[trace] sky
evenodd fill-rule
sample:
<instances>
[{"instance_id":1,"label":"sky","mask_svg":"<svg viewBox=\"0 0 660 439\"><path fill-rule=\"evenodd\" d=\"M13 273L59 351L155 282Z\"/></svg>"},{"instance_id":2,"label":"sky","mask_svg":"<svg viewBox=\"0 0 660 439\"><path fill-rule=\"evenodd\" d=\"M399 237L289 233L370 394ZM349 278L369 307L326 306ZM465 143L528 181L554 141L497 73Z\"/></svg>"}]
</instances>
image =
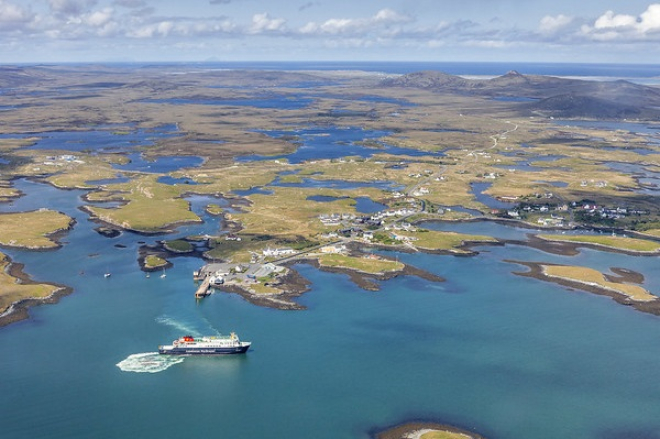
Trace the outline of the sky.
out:
<instances>
[{"instance_id":1,"label":"sky","mask_svg":"<svg viewBox=\"0 0 660 439\"><path fill-rule=\"evenodd\" d=\"M0 64L17 63L98 62L311 61L555 62L660 64L660 4L647 0L287 0L0 0Z\"/></svg>"}]
</instances>

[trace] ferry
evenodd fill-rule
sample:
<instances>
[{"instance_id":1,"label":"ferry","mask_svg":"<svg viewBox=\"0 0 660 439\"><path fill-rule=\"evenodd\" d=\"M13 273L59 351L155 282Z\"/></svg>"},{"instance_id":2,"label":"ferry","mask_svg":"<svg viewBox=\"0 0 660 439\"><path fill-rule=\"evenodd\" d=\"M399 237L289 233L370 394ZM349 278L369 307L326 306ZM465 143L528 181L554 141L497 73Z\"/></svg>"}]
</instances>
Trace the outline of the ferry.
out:
<instances>
[{"instance_id":1,"label":"ferry","mask_svg":"<svg viewBox=\"0 0 660 439\"><path fill-rule=\"evenodd\" d=\"M206 355L229 354L244 354L249 348L252 342L242 342L233 331L229 336L209 336L195 337L187 335L173 341L171 345L163 345L158 347L159 354L180 355Z\"/></svg>"}]
</instances>

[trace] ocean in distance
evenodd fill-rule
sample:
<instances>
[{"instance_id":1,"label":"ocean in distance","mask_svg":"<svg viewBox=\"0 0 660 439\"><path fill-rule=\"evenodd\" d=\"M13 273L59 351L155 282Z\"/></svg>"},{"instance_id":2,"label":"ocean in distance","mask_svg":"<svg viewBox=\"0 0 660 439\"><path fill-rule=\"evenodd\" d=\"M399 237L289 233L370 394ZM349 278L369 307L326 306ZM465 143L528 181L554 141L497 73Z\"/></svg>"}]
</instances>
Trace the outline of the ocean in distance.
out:
<instances>
[{"instance_id":1,"label":"ocean in distance","mask_svg":"<svg viewBox=\"0 0 660 439\"><path fill-rule=\"evenodd\" d=\"M216 61L199 62L139 63L107 63L110 65L145 68L157 68L162 65L187 67L196 69L277 70L288 70L292 71L309 70L331 71L338 70L377 72L389 74L404 74L428 70L433 70L460 76L499 76L513 70L523 74L590 78L596 80L610 80L625 79L635 82L649 84L660 84L660 64L625 64L603 63L550 63L528 62L475 62L405 61L397 62L383 61ZM86 65L71 62L69 66Z\"/></svg>"},{"instance_id":2,"label":"ocean in distance","mask_svg":"<svg viewBox=\"0 0 660 439\"><path fill-rule=\"evenodd\" d=\"M595 80L611 80L624 79L629 81L648 85L660 83L660 64L604 64L582 63L533 63L487 62L483 63L471 62L315 62L228 62L226 63L203 63L210 68L250 69L269 70L349 70L373 72L380 72L390 74L405 74L428 70L440 71L448 74L471 77L491 77L503 75L513 70L523 74L589 78Z\"/></svg>"},{"instance_id":3,"label":"ocean in distance","mask_svg":"<svg viewBox=\"0 0 660 439\"><path fill-rule=\"evenodd\" d=\"M216 294L196 303L192 273L203 261L189 257L176 258L165 278L140 272L136 259L140 241L151 243L164 238L126 233L111 239L99 235L80 207L84 191L61 189L20 179L14 183L25 195L10 204L0 204L1 211L22 211L45 207L59 210L76 219L76 226L63 238L63 247L53 253L3 249L14 261L23 263L33 279L67 284L76 290L57 304L31 308L30 319L0 329L0 435L3 439L44 438L191 437L365 439L375 429L414 419L453 424L494 439L590 439L657 438L660 430L660 317L644 314L605 298L514 275L525 269L506 260L538 260L591 267L606 272L612 267L631 267L647 276L643 286L654 293L660 291L656 257L637 257L582 248L577 256L552 255L519 245L477 247L475 257L397 253L398 259L448 279L443 284L404 276L380 283L381 291L371 293L357 288L345 275L326 273L304 264L296 267L311 283L311 291L299 299L309 309L297 312L259 308L232 294ZM217 358L199 357L167 359L154 354L158 346L184 334L206 335L234 330L254 347L245 356ZM193 234L216 233L221 224L203 211L210 197L191 197L192 207L206 222L182 227L167 239ZM452 230L518 239L533 231L491 223L452 224Z\"/></svg>"}]
</instances>

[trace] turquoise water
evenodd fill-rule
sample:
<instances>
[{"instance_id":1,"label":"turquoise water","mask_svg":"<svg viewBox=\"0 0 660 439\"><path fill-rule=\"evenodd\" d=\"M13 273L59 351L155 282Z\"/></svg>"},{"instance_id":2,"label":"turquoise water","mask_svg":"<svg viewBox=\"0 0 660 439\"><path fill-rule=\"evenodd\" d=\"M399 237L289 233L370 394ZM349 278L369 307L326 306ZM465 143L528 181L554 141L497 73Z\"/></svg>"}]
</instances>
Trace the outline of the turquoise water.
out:
<instances>
[{"instance_id":1,"label":"turquoise water","mask_svg":"<svg viewBox=\"0 0 660 439\"><path fill-rule=\"evenodd\" d=\"M468 258L420 254L395 254L399 259L447 278L445 283L431 283L411 276L381 282L381 292L366 292L354 286L345 275L324 273L304 264L296 267L312 282L312 290L300 299L307 311L282 311L252 306L236 295L218 293L196 303L191 273L202 263L196 258L179 257L165 278L145 276L136 265L138 241L150 242L175 236L145 237L126 232L114 240L100 236L79 209L81 191L62 191L21 180L16 185L28 195L14 202L14 209L28 209L35 204L54 206L78 219L58 253L7 251L36 279L70 284L76 291L56 305L31 308L31 319L0 329L0 411L3 415L2 438L231 437L366 438L373 429L415 418L456 424L494 438L547 439L561 437L601 438L652 437L660 428L660 348L660 319L616 304L612 300L513 275L521 267L503 261L507 258L587 265L603 270L616 265L633 268L647 275L646 288L660 290L656 258L632 257L583 249L576 257L553 255L519 246L483 247L479 256ZM246 356L215 358L180 358L169 362L154 354L158 345L184 334L226 333L233 330L254 344ZM474 223L465 226L486 233L523 233L498 224ZM196 233L220 227L218 220L207 216L208 224L188 226L180 233ZM209 197L191 197L192 208L201 212ZM101 275L110 269L110 279Z\"/></svg>"}]
</instances>

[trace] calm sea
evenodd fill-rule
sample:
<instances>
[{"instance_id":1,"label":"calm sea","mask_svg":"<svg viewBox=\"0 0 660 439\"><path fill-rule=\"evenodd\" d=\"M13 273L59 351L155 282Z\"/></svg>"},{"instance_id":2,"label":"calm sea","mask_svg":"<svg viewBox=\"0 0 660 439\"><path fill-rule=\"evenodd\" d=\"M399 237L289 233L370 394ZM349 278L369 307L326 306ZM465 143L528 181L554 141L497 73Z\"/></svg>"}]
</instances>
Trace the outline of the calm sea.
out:
<instances>
[{"instance_id":1,"label":"calm sea","mask_svg":"<svg viewBox=\"0 0 660 439\"><path fill-rule=\"evenodd\" d=\"M35 279L71 285L75 291L59 303L30 309L31 319L0 329L0 436L4 438L198 438L366 438L375 429L414 419L448 423L474 430L492 439L619 438L658 438L660 424L660 319L617 304L613 300L514 275L524 268L505 261L512 259L583 265L607 272L612 267L626 267L645 274L644 287L659 293L658 259L584 250L574 257L554 255L520 246L482 247L478 255L469 258L422 254L387 254L448 279L435 284L415 277L402 277L380 283L381 291L371 293L355 287L345 275L324 273L304 264L296 267L311 283L311 291L300 299L307 311L282 311L252 306L236 295L219 293L196 303L192 273L203 261L188 257L176 258L166 277L144 275L136 264L140 242L153 243L164 236L148 237L125 233L116 238L101 237L81 210L83 191L65 191L19 179L15 184L26 196L0 207L0 211L23 211L44 207L60 210L77 219L74 229L64 237L62 249L52 252L5 251ZM244 357L162 359L155 352L158 346L184 334L209 335L234 331L254 346ZM169 237L218 232L219 222L202 211L211 198L195 196L189 200L206 223L185 227ZM486 223L452 226L454 230L520 239L531 231Z\"/></svg>"}]
</instances>

